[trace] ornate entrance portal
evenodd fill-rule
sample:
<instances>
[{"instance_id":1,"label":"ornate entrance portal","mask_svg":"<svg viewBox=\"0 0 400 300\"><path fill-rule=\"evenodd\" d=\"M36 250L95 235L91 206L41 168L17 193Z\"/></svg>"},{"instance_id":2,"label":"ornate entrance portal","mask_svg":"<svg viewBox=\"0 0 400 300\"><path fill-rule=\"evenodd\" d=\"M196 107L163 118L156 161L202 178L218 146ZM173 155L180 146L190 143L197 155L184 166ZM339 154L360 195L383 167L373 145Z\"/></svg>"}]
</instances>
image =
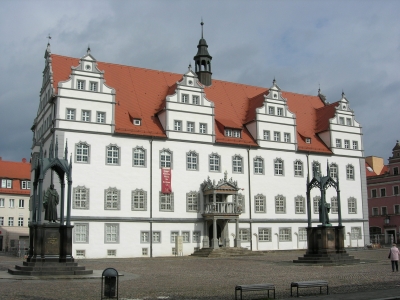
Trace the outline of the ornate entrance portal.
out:
<instances>
[{"instance_id":1,"label":"ornate entrance portal","mask_svg":"<svg viewBox=\"0 0 400 300\"><path fill-rule=\"evenodd\" d=\"M205 220L205 228L206 236L203 241L203 248L208 248L210 247L216 249L220 247L230 247L229 231L228 224L231 219L236 221L235 239L234 243L235 247L240 247L239 230L239 219L242 209L241 210L242 205L241 200L238 196L238 191L237 182L227 178L227 171L224 174L224 179L222 179L217 183L209 178L203 182L201 187L203 192L204 202L204 211L203 216Z\"/></svg>"}]
</instances>

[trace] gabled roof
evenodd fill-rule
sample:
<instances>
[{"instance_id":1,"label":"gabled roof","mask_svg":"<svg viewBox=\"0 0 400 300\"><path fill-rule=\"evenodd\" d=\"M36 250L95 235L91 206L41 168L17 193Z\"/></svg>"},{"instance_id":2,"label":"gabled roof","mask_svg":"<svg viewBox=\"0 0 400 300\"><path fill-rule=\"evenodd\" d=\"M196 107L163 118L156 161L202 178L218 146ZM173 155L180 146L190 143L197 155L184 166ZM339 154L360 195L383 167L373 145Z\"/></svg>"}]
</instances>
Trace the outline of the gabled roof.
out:
<instances>
[{"instance_id":1,"label":"gabled roof","mask_svg":"<svg viewBox=\"0 0 400 300\"><path fill-rule=\"evenodd\" d=\"M167 138L156 114L165 108L165 98L175 92L176 83L182 79L183 75L166 72L102 62L97 62L99 70L103 70L106 85L115 89L115 96L116 106L115 113L115 133L129 134ZM257 146L255 140L243 125L255 120L256 108L264 105L264 97L268 92L267 88L222 81L213 79L211 86L204 88L206 98L215 103L216 137L216 142L240 145ZM286 98L289 109L296 117L298 150L303 151L317 152L331 154L330 150L317 135L319 131L329 125L329 119L334 116L334 104L326 106L318 96L302 95L289 92L282 92L282 96ZM55 91L57 94L57 86L60 81L68 80L71 70L71 66L79 65L79 59L52 54L52 67ZM224 127L242 127L242 132L241 138L233 138L224 136ZM131 118L141 118L142 126L134 126ZM313 141L309 145L304 141L304 137L310 137Z\"/></svg>"},{"instance_id":2,"label":"gabled roof","mask_svg":"<svg viewBox=\"0 0 400 300\"><path fill-rule=\"evenodd\" d=\"M0 178L13 180L12 189L4 188L0 188L0 193L7 194L28 194L29 196L30 190L22 190L20 182L22 180L30 181L31 173L31 164L24 159L23 162L4 161L0 159Z\"/></svg>"}]
</instances>

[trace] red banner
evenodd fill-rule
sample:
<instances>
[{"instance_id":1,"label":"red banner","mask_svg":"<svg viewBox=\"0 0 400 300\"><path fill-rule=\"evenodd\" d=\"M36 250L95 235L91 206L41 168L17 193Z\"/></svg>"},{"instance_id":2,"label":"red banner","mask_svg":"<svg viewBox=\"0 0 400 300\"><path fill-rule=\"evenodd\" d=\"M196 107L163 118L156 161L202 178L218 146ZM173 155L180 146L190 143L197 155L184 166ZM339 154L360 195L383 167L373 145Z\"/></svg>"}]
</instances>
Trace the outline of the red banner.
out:
<instances>
[{"instance_id":1,"label":"red banner","mask_svg":"<svg viewBox=\"0 0 400 300\"><path fill-rule=\"evenodd\" d=\"M171 169L169 168L161 168L162 192L162 193L166 194L170 194L172 192L171 183Z\"/></svg>"}]
</instances>

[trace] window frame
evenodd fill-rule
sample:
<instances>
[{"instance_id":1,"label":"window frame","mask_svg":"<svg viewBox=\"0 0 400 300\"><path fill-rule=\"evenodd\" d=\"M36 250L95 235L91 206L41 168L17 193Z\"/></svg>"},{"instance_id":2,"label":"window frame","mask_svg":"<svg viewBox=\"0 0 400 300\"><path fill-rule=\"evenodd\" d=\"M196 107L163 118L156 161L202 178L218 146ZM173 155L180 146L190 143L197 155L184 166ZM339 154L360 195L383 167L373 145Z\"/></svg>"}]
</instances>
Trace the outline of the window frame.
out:
<instances>
[{"instance_id":1,"label":"window frame","mask_svg":"<svg viewBox=\"0 0 400 300\"><path fill-rule=\"evenodd\" d=\"M313 210L314 214L319 214L319 207L321 199L321 197L317 195L318 196L314 196L313 199Z\"/></svg>"},{"instance_id":2,"label":"window frame","mask_svg":"<svg viewBox=\"0 0 400 300\"><path fill-rule=\"evenodd\" d=\"M136 146L136 147L132 149L132 167L145 168L146 168L147 164L147 153L145 148L141 146Z\"/></svg>"},{"instance_id":3,"label":"window frame","mask_svg":"<svg viewBox=\"0 0 400 300\"><path fill-rule=\"evenodd\" d=\"M303 162L300 160L295 160L294 163L294 176L297 177L304 177L303 168Z\"/></svg>"},{"instance_id":4,"label":"window frame","mask_svg":"<svg viewBox=\"0 0 400 300\"><path fill-rule=\"evenodd\" d=\"M290 227L279 227L279 232L278 236L279 238L279 242L292 242L292 228Z\"/></svg>"},{"instance_id":5,"label":"window frame","mask_svg":"<svg viewBox=\"0 0 400 300\"><path fill-rule=\"evenodd\" d=\"M160 150L159 154L160 162L160 169L163 168L168 168L172 169L173 167L173 153L171 150L167 149L163 148L165 149ZM168 157L169 159L169 160L167 159Z\"/></svg>"},{"instance_id":6,"label":"window frame","mask_svg":"<svg viewBox=\"0 0 400 300\"><path fill-rule=\"evenodd\" d=\"M75 144L75 163L90 164L90 145L86 142L82 142L80 141L79 143ZM81 153L77 153L80 151L81 151ZM86 160L84 159L85 157L86 159Z\"/></svg>"},{"instance_id":7,"label":"window frame","mask_svg":"<svg viewBox=\"0 0 400 300\"><path fill-rule=\"evenodd\" d=\"M291 134L287 132L284 132L284 142L287 143L291 143Z\"/></svg>"},{"instance_id":8,"label":"window frame","mask_svg":"<svg viewBox=\"0 0 400 300\"><path fill-rule=\"evenodd\" d=\"M199 165L199 156L197 152L190 150L192 151L187 152L186 155L186 170L189 171L198 171Z\"/></svg>"},{"instance_id":9,"label":"window frame","mask_svg":"<svg viewBox=\"0 0 400 300\"><path fill-rule=\"evenodd\" d=\"M253 171L254 175L264 175L264 159L262 157L258 156L257 156L253 158Z\"/></svg>"},{"instance_id":10,"label":"window frame","mask_svg":"<svg viewBox=\"0 0 400 300\"><path fill-rule=\"evenodd\" d=\"M271 137L270 132L270 130L263 130L263 140L270 141Z\"/></svg>"},{"instance_id":11,"label":"window frame","mask_svg":"<svg viewBox=\"0 0 400 300\"><path fill-rule=\"evenodd\" d=\"M120 228L119 223L104 223L104 243L107 244L119 244L120 240ZM107 232L108 230L113 228L115 228L115 232ZM110 239L108 239L108 235L110 235ZM115 238L112 237L115 236Z\"/></svg>"},{"instance_id":12,"label":"window frame","mask_svg":"<svg viewBox=\"0 0 400 300\"><path fill-rule=\"evenodd\" d=\"M194 191L189 191L191 192L186 193L186 212L195 212L195 213L199 212L199 202L200 196L198 192Z\"/></svg>"},{"instance_id":13,"label":"window frame","mask_svg":"<svg viewBox=\"0 0 400 300\"><path fill-rule=\"evenodd\" d=\"M89 223L82 223L78 222L80 223L74 223L73 243L80 244L88 244L89 242ZM77 232L79 227L82 228L82 231ZM82 235L85 238L83 239L82 240ZM77 238L78 236L79 234L79 238Z\"/></svg>"},{"instance_id":14,"label":"window frame","mask_svg":"<svg viewBox=\"0 0 400 300\"><path fill-rule=\"evenodd\" d=\"M200 97L197 95L192 95L192 104L195 105L199 105L200 103Z\"/></svg>"},{"instance_id":15,"label":"window frame","mask_svg":"<svg viewBox=\"0 0 400 300\"><path fill-rule=\"evenodd\" d=\"M71 121L76 119L76 109L68 108L66 108L66 118L64 119Z\"/></svg>"},{"instance_id":16,"label":"window frame","mask_svg":"<svg viewBox=\"0 0 400 300\"><path fill-rule=\"evenodd\" d=\"M174 120L174 131L182 131L182 121L180 120Z\"/></svg>"},{"instance_id":17,"label":"window frame","mask_svg":"<svg viewBox=\"0 0 400 300\"><path fill-rule=\"evenodd\" d=\"M185 103L187 104L189 100L189 94L186 94L182 93L181 96L181 103Z\"/></svg>"},{"instance_id":18,"label":"window frame","mask_svg":"<svg viewBox=\"0 0 400 300\"><path fill-rule=\"evenodd\" d=\"M336 148L342 148L342 140L340 139L336 139L336 143L334 144L336 144Z\"/></svg>"},{"instance_id":19,"label":"window frame","mask_svg":"<svg viewBox=\"0 0 400 300\"><path fill-rule=\"evenodd\" d=\"M338 214L338 201L336 196L332 196L334 197L331 197L331 211L330 209L331 214Z\"/></svg>"},{"instance_id":20,"label":"window frame","mask_svg":"<svg viewBox=\"0 0 400 300\"><path fill-rule=\"evenodd\" d=\"M187 121L187 132L191 133L195 133L195 122L189 121Z\"/></svg>"},{"instance_id":21,"label":"window frame","mask_svg":"<svg viewBox=\"0 0 400 300\"><path fill-rule=\"evenodd\" d=\"M237 154L232 157L232 173L237 174L243 174L244 170L243 165L243 157L240 155Z\"/></svg>"},{"instance_id":22,"label":"window frame","mask_svg":"<svg viewBox=\"0 0 400 300\"><path fill-rule=\"evenodd\" d=\"M284 170L284 163L283 159L279 158L275 158L277 159L274 159L274 175L277 176L283 176L285 175Z\"/></svg>"},{"instance_id":23,"label":"window frame","mask_svg":"<svg viewBox=\"0 0 400 300\"><path fill-rule=\"evenodd\" d=\"M357 214L357 199L353 197L349 197L348 200L348 213L351 214Z\"/></svg>"},{"instance_id":24,"label":"window frame","mask_svg":"<svg viewBox=\"0 0 400 300\"><path fill-rule=\"evenodd\" d=\"M81 121L84 122L90 122L91 120L91 111L89 110L81 110Z\"/></svg>"},{"instance_id":25,"label":"window frame","mask_svg":"<svg viewBox=\"0 0 400 300\"><path fill-rule=\"evenodd\" d=\"M346 179L349 180L355 180L355 170L353 165L349 164L346 167Z\"/></svg>"},{"instance_id":26,"label":"window frame","mask_svg":"<svg viewBox=\"0 0 400 300\"><path fill-rule=\"evenodd\" d=\"M207 134L207 123L199 123L199 130L200 134Z\"/></svg>"},{"instance_id":27,"label":"window frame","mask_svg":"<svg viewBox=\"0 0 400 300\"><path fill-rule=\"evenodd\" d=\"M120 164L121 159L120 157L121 152L121 148L119 147L115 144L108 144L110 145L106 146L106 165L113 166L119 166ZM113 155L108 155L111 154Z\"/></svg>"},{"instance_id":28,"label":"window frame","mask_svg":"<svg viewBox=\"0 0 400 300\"><path fill-rule=\"evenodd\" d=\"M98 92L98 82L94 81L90 81L89 84L89 90L92 92Z\"/></svg>"},{"instance_id":29,"label":"window frame","mask_svg":"<svg viewBox=\"0 0 400 300\"><path fill-rule=\"evenodd\" d=\"M265 213L267 212L266 207L266 196L262 194L258 194L254 196L254 213Z\"/></svg>"},{"instance_id":30,"label":"window frame","mask_svg":"<svg viewBox=\"0 0 400 300\"><path fill-rule=\"evenodd\" d=\"M174 193L166 194L161 193L163 192L159 192L159 211L162 212L174 212Z\"/></svg>"},{"instance_id":31,"label":"window frame","mask_svg":"<svg viewBox=\"0 0 400 300\"><path fill-rule=\"evenodd\" d=\"M305 204L306 203L305 199L306 198L301 195L297 195L294 199L295 203L295 214L304 214L306 213Z\"/></svg>"},{"instance_id":32,"label":"window frame","mask_svg":"<svg viewBox=\"0 0 400 300\"><path fill-rule=\"evenodd\" d=\"M259 227L258 230L258 241L261 242L272 242L272 229L268 227Z\"/></svg>"},{"instance_id":33,"label":"window frame","mask_svg":"<svg viewBox=\"0 0 400 300\"><path fill-rule=\"evenodd\" d=\"M281 142L281 133L278 131L274 131L274 135L273 140L275 142Z\"/></svg>"},{"instance_id":34,"label":"window frame","mask_svg":"<svg viewBox=\"0 0 400 300\"><path fill-rule=\"evenodd\" d=\"M147 192L142 189L136 189L131 191L131 211L147 211Z\"/></svg>"},{"instance_id":35,"label":"window frame","mask_svg":"<svg viewBox=\"0 0 400 300\"><path fill-rule=\"evenodd\" d=\"M384 187L385 188L381 188L379 189L380 193L380 197L386 197L386 188Z\"/></svg>"},{"instance_id":36,"label":"window frame","mask_svg":"<svg viewBox=\"0 0 400 300\"><path fill-rule=\"evenodd\" d=\"M96 123L102 124L106 123L106 112L98 111L96 111Z\"/></svg>"},{"instance_id":37,"label":"window frame","mask_svg":"<svg viewBox=\"0 0 400 300\"><path fill-rule=\"evenodd\" d=\"M286 214L286 197L280 194L279 194L275 196L275 214Z\"/></svg>"},{"instance_id":38,"label":"window frame","mask_svg":"<svg viewBox=\"0 0 400 300\"><path fill-rule=\"evenodd\" d=\"M113 211L122 209L121 208L121 203L120 190L114 187L109 187L109 188L104 190L104 210L113 210ZM112 198L108 200L108 196L111 196ZM114 202L116 207L113 207L114 205L113 206ZM116 197L116 199L112 199L114 198L112 197Z\"/></svg>"},{"instance_id":39,"label":"window frame","mask_svg":"<svg viewBox=\"0 0 400 300\"><path fill-rule=\"evenodd\" d=\"M239 233L238 231L239 237L239 239L243 242L249 242L251 241L250 232L249 228L239 228Z\"/></svg>"},{"instance_id":40,"label":"window frame","mask_svg":"<svg viewBox=\"0 0 400 300\"><path fill-rule=\"evenodd\" d=\"M212 152L208 157L209 172L221 172L221 156L217 153Z\"/></svg>"},{"instance_id":41,"label":"window frame","mask_svg":"<svg viewBox=\"0 0 400 300\"><path fill-rule=\"evenodd\" d=\"M89 210L90 198L90 190L84 186L78 186L73 188L73 195L72 208L74 209ZM86 198L84 199L77 199L77 195L82 195ZM79 202L79 205L77 205L77 202Z\"/></svg>"},{"instance_id":42,"label":"window frame","mask_svg":"<svg viewBox=\"0 0 400 300\"><path fill-rule=\"evenodd\" d=\"M302 241L307 241L307 228L303 227L299 227L298 230L298 236L299 242Z\"/></svg>"}]
</instances>

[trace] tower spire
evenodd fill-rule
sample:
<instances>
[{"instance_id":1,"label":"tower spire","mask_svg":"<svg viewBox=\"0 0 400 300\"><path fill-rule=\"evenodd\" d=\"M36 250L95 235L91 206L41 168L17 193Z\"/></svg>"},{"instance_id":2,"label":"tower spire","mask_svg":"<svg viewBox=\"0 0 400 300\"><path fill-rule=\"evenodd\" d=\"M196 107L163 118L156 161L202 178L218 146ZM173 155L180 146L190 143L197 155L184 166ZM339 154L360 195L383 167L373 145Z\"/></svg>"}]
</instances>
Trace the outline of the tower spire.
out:
<instances>
[{"instance_id":1,"label":"tower spire","mask_svg":"<svg viewBox=\"0 0 400 300\"><path fill-rule=\"evenodd\" d=\"M198 49L196 56L194 56L195 64L195 72L197 75L201 83L206 86L211 86L212 81L211 74L212 76L211 67L211 63L212 57L208 52L208 46L203 34L204 32L203 27L204 23L202 19L201 23L201 38L197 47Z\"/></svg>"}]
</instances>

